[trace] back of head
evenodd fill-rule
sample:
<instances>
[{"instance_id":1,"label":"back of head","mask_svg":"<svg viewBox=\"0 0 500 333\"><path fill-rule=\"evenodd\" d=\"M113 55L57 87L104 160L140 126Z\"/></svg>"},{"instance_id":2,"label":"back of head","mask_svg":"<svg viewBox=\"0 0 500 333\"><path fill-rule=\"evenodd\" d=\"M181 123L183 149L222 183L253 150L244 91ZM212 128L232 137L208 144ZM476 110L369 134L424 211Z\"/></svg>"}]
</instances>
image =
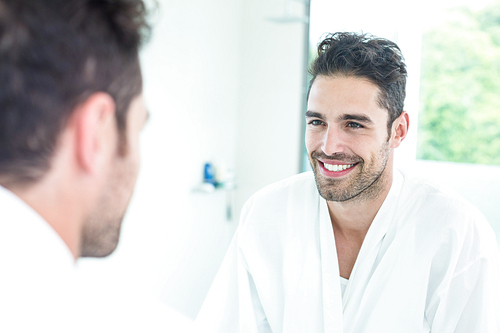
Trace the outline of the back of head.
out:
<instances>
[{"instance_id":1,"label":"back of head","mask_svg":"<svg viewBox=\"0 0 500 333\"><path fill-rule=\"evenodd\" d=\"M150 30L145 21L145 6L141 0L0 0L0 185L31 183L40 179L50 167L50 162L59 136L74 108L95 92L101 91L109 93L115 101L118 128L123 137L127 109L131 101L143 88L137 51Z\"/></svg>"},{"instance_id":2,"label":"back of head","mask_svg":"<svg viewBox=\"0 0 500 333\"><path fill-rule=\"evenodd\" d=\"M389 114L389 131L393 121L403 112L407 71L403 57L399 48L395 43L386 39L373 37L367 34L360 34L345 32L339 32L327 36L318 46L318 56L311 65L310 72L313 77L310 83L309 90L318 75L325 76L352 76L366 79L379 87L380 91L379 102L380 106L388 110Z\"/></svg>"}]
</instances>

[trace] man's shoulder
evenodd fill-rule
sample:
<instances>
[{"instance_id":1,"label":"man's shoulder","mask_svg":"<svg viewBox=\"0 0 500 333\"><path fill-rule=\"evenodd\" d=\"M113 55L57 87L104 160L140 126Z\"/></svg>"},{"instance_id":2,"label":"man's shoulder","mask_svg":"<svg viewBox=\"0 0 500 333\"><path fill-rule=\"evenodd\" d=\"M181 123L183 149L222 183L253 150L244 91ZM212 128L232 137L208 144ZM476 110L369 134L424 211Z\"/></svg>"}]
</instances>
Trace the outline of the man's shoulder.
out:
<instances>
[{"instance_id":1,"label":"man's shoulder","mask_svg":"<svg viewBox=\"0 0 500 333\"><path fill-rule=\"evenodd\" d=\"M469 235L489 235L493 234L491 227L482 213L472 204L452 189L441 183L422 178L406 174L405 175L400 197L399 212L406 220L413 220L417 222L421 225L428 225L432 230L447 229L464 236Z\"/></svg>"},{"instance_id":2,"label":"man's shoulder","mask_svg":"<svg viewBox=\"0 0 500 333\"><path fill-rule=\"evenodd\" d=\"M455 211L468 214L472 214L474 216L483 216L478 209L452 189L442 183L409 174L404 174L404 183L401 194L406 198L409 198L409 204L416 205L422 208L432 209L437 207L441 207L440 211L449 211L453 212Z\"/></svg>"},{"instance_id":3,"label":"man's shoulder","mask_svg":"<svg viewBox=\"0 0 500 333\"><path fill-rule=\"evenodd\" d=\"M264 187L258 191L252 196L257 197L265 197L274 195L283 192L289 193L300 192L310 189L316 189L316 185L313 172L309 171L309 172L300 173L268 185Z\"/></svg>"},{"instance_id":4,"label":"man's shoulder","mask_svg":"<svg viewBox=\"0 0 500 333\"><path fill-rule=\"evenodd\" d=\"M247 202L246 205L269 207L278 208L296 204L307 205L311 203L317 202L319 194L318 193L313 172L305 172L284 179L268 185L254 193Z\"/></svg>"},{"instance_id":5,"label":"man's shoulder","mask_svg":"<svg viewBox=\"0 0 500 333\"><path fill-rule=\"evenodd\" d=\"M298 174L266 186L252 195L245 205L242 212L242 218L244 219L250 215L259 220L267 220L273 217L281 219L285 216L289 216L299 209L303 212L308 212L312 209L317 208L319 195L316 186L314 176L312 172L307 172Z\"/></svg>"}]
</instances>

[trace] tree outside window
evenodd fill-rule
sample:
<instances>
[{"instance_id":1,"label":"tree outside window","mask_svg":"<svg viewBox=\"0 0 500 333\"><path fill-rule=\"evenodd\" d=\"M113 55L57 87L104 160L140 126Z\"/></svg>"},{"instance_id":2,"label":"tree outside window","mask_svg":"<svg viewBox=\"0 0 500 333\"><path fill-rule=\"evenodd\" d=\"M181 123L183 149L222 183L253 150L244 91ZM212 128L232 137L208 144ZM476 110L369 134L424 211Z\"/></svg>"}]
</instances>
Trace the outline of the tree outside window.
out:
<instances>
[{"instance_id":1,"label":"tree outside window","mask_svg":"<svg viewBox=\"0 0 500 333\"><path fill-rule=\"evenodd\" d=\"M500 1L496 2L476 11L465 6L447 10L444 17L424 31L422 43L420 102L417 158L428 160L500 165Z\"/></svg>"}]
</instances>

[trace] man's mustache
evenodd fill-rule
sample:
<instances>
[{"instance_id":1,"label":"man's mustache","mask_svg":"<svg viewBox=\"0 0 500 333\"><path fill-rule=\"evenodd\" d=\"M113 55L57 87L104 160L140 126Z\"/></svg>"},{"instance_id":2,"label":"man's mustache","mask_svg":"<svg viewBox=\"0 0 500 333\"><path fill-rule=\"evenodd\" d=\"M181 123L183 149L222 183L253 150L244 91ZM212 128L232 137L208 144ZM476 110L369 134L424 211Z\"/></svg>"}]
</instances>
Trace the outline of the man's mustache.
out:
<instances>
[{"instance_id":1,"label":"man's mustache","mask_svg":"<svg viewBox=\"0 0 500 333\"><path fill-rule=\"evenodd\" d=\"M336 153L332 155L326 155L325 153L321 152L312 152L311 157L316 159L323 160L333 160L345 162L349 164L353 164L361 162L363 162L362 158L356 155L351 155L344 153Z\"/></svg>"}]
</instances>

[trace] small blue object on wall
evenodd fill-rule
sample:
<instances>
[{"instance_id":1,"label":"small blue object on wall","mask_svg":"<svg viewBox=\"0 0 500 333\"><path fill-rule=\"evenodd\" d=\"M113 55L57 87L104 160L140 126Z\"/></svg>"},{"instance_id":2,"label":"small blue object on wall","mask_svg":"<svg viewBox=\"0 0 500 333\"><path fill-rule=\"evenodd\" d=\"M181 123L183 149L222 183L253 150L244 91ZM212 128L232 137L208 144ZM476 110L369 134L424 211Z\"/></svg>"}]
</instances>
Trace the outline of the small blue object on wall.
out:
<instances>
[{"instance_id":1,"label":"small blue object on wall","mask_svg":"<svg viewBox=\"0 0 500 333\"><path fill-rule=\"evenodd\" d=\"M204 176L203 180L205 183L209 183L215 185L216 185L215 172L213 165L210 163L206 163L204 166Z\"/></svg>"}]
</instances>

